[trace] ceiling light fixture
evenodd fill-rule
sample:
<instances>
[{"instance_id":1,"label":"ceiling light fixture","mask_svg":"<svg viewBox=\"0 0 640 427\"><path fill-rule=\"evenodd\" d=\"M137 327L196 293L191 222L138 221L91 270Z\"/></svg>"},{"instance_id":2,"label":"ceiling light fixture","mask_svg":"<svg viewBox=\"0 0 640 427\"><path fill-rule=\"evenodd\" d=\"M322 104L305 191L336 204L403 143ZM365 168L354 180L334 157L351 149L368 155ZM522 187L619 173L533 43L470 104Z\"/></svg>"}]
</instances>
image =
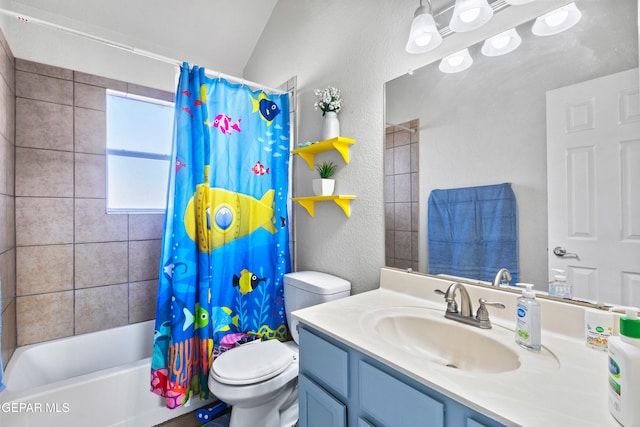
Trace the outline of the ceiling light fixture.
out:
<instances>
[{"instance_id":1,"label":"ceiling light fixture","mask_svg":"<svg viewBox=\"0 0 640 427\"><path fill-rule=\"evenodd\" d=\"M576 24L581 19L582 15L574 2L541 16L537 18L532 28L533 35L542 36L547 36L557 34L570 28Z\"/></svg>"},{"instance_id":2,"label":"ceiling light fixture","mask_svg":"<svg viewBox=\"0 0 640 427\"><path fill-rule=\"evenodd\" d=\"M409 37L406 47L406 52L414 54L425 53L438 47L442 42L442 37L439 32L431 12L431 5L430 0L427 0L428 6L423 6L420 0L420 6L416 9L411 26Z\"/></svg>"},{"instance_id":3,"label":"ceiling light fixture","mask_svg":"<svg viewBox=\"0 0 640 427\"><path fill-rule=\"evenodd\" d=\"M503 55L511 52L521 45L522 40L515 28L513 28L504 32L485 40L481 50L482 54L490 57Z\"/></svg>"},{"instance_id":4,"label":"ceiling light fixture","mask_svg":"<svg viewBox=\"0 0 640 427\"><path fill-rule=\"evenodd\" d=\"M465 48L442 59L439 65L440 72L449 73L455 73L463 71L469 68L473 64L473 60L470 55L469 50Z\"/></svg>"},{"instance_id":5,"label":"ceiling light fixture","mask_svg":"<svg viewBox=\"0 0 640 427\"><path fill-rule=\"evenodd\" d=\"M486 0L456 0L452 17L449 24L450 31L459 32L464 32L471 31L483 25L490 20L493 15L493 10Z\"/></svg>"}]
</instances>

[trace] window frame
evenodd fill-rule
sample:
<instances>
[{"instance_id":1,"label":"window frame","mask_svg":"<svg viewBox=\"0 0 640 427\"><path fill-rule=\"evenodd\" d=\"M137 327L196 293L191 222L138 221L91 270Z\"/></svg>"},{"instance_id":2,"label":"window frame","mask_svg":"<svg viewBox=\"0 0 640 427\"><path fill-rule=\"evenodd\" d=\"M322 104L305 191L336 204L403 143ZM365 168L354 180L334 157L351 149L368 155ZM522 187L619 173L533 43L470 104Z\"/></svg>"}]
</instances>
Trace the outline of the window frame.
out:
<instances>
[{"instance_id":1,"label":"window frame","mask_svg":"<svg viewBox=\"0 0 640 427\"><path fill-rule=\"evenodd\" d=\"M171 159L171 153L167 154L121 149L109 148L108 124L107 129L105 155L106 164L105 170L106 180L105 187L106 185L105 205L107 214L164 214L166 211L166 205L162 208L136 208L132 207L120 208L109 207L109 172L110 174L109 162L110 156L124 157L130 159L139 159L167 161L168 179L165 185L165 201L168 190L170 177ZM115 96L168 107L175 111L175 102L168 101L161 99L129 93L111 89L106 89L106 97ZM108 123L109 118L109 112L105 104L105 116Z\"/></svg>"}]
</instances>

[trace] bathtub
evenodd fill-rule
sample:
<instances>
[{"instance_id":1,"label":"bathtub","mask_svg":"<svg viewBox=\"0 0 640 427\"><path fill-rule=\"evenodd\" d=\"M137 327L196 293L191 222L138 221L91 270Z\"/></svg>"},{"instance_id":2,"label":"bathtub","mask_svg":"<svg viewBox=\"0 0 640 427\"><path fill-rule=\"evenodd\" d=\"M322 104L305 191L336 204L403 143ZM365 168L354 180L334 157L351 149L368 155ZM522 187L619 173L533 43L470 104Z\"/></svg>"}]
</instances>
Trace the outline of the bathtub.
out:
<instances>
[{"instance_id":1,"label":"bathtub","mask_svg":"<svg viewBox=\"0 0 640 427\"><path fill-rule=\"evenodd\" d=\"M20 347L15 352L5 369L4 380L7 388L0 393L0 426L14 427L33 426L129 426L133 427L152 426L203 406L214 403L214 399L203 401L196 397L190 401L190 406L170 410L165 407L163 398L149 391L151 357L153 348L154 320L131 325Z\"/></svg>"}]
</instances>

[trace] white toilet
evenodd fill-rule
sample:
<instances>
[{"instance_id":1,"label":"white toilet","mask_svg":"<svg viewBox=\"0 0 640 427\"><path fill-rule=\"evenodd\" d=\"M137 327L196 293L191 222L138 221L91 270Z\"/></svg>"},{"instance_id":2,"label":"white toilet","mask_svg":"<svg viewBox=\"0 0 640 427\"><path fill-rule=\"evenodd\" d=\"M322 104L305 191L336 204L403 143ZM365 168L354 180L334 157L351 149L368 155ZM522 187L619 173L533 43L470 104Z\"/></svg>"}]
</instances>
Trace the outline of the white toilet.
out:
<instances>
[{"instance_id":1,"label":"white toilet","mask_svg":"<svg viewBox=\"0 0 640 427\"><path fill-rule=\"evenodd\" d=\"M250 342L227 351L216 358L210 370L208 384L210 391L220 400L232 406L230 427L260 426L265 427L291 427L298 421L298 395L297 388L298 366L298 342L297 319L293 319L291 312L307 307L345 297L350 296L350 282L328 274L311 271L284 274L284 300L288 327L294 340L283 343L276 340Z\"/></svg>"}]
</instances>

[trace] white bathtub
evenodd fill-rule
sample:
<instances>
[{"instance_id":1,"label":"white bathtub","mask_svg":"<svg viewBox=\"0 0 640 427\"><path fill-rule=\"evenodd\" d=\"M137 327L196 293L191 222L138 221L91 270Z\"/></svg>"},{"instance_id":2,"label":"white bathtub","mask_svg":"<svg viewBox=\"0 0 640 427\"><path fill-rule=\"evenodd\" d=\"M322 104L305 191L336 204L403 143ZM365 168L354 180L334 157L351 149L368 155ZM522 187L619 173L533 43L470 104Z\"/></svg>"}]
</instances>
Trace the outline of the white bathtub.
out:
<instances>
[{"instance_id":1,"label":"white bathtub","mask_svg":"<svg viewBox=\"0 0 640 427\"><path fill-rule=\"evenodd\" d=\"M4 379L7 388L0 393L0 426L14 427L33 426L129 426L133 427L152 426L216 401L212 398L205 402L196 397L190 401L190 406L170 410L165 407L164 399L150 392L150 368L153 345L154 321L148 321L122 327L21 347L16 350L5 370Z\"/></svg>"}]
</instances>

